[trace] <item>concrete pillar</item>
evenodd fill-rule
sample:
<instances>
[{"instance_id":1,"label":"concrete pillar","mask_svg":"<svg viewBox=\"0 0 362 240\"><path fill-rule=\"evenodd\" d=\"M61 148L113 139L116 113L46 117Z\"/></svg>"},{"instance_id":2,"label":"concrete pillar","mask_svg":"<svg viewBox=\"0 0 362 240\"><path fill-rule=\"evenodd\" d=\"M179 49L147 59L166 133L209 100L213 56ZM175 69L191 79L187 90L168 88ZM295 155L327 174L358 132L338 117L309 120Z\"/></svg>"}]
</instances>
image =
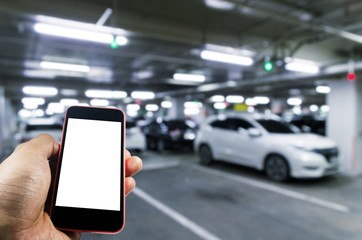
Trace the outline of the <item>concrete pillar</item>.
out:
<instances>
[{"instance_id":1,"label":"concrete pillar","mask_svg":"<svg viewBox=\"0 0 362 240\"><path fill-rule=\"evenodd\" d=\"M340 80L330 82L331 91L327 97L327 104L330 108L327 120L327 136L331 138L337 142L339 146L341 157L341 164L340 168L342 173L351 176L362 175L362 108L361 110L362 102L362 84L359 80L350 82L346 80Z\"/></svg>"},{"instance_id":2,"label":"concrete pillar","mask_svg":"<svg viewBox=\"0 0 362 240\"><path fill-rule=\"evenodd\" d=\"M270 107L272 112L272 113L277 114L282 114L287 108L286 101L285 99L273 98L275 99L271 99Z\"/></svg>"},{"instance_id":3,"label":"concrete pillar","mask_svg":"<svg viewBox=\"0 0 362 240\"><path fill-rule=\"evenodd\" d=\"M4 88L0 86L0 162L12 152L16 144L15 139L15 134L17 130L16 122L17 120L17 116L15 111L11 104L10 100L6 98L5 97L5 92Z\"/></svg>"},{"instance_id":4,"label":"concrete pillar","mask_svg":"<svg viewBox=\"0 0 362 240\"><path fill-rule=\"evenodd\" d=\"M179 97L175 98L171 98L172 106L169 110L168 108L167 114L165 114L165 118L166 117L170 119L181 119L185 117L184 112L184 98L182 97Z\"/></svg>"},{"instance_id":5,"label":"concrete pillar","mask_svg":"<svg viewBox=\"0 0 362 240\"><path fill-rule=\"evenodd\" d=\"M5 102L4 89L1 85L0 88L0 157L2 157L4 153L4 128L5 110ZM0 163L2 160L3 159L0 159Z\"/></svg>"}]
</instances>

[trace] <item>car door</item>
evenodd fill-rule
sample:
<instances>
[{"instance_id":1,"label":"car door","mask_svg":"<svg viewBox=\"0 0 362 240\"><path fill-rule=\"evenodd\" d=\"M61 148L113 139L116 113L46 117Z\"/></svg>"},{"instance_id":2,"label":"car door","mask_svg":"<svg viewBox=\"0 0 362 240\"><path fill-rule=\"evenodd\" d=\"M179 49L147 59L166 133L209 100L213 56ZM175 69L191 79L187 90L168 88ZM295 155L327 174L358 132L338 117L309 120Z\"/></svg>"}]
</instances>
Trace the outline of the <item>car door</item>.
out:
<instances>
[{"instance_id":1,"label":"car door","mask_svg":"<svg viewBox=\"0 0 362 240\"><path fill-rule=\"evenodd\" d=\"M238 160L241 163L247 165L254 166L257 164L261 149L258 137L254 137L249 135L249 128L256 128L253 124L245 119L236 118L231 119L233 123L232 126L234 130L234 134L233 139L230 143L233 149L232 151L234 155L234 159Z\"/></svg>"},{"instance_id":2,"label":"car door","mask_svg":"<svg viewBox=\"0 0 362 240\"><path fill-rule=\"evenodd\" d=\"M233 131L230 129L231 123L229 119L220 119L211 123L212 130L207 132L207 137L206 135L207 140L211 146L213 153L215 158L229 161L231 148L230 147L230 143L228 140L233 135Z\"/></svg>"},{"instance_id":3,"label":"car door","mask_svg":"<svg viewBox=\"0 0 362 240\"><path fill-rule=\"evenodd\" d=\"M244 146L247 138L248 138L247 130L246 128L244 134L239 128L241 124L240 124L236 118L227 118L227 119L215 121L212 125L213 129L213 137L212 142L213 140L214 145L213 149L217 156L224 160L236 163L241 163L245 162L244 155L240 153L241 142Z\"/></svg>"}]
</instances>

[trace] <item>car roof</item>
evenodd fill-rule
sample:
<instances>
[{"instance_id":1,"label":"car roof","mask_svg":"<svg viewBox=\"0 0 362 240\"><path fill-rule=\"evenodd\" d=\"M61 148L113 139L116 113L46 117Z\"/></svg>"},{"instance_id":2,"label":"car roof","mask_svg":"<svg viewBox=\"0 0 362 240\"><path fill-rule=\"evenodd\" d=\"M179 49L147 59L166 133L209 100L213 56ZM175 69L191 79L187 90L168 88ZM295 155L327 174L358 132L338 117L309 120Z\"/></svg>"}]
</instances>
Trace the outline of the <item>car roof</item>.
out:
<instances>
[{"instance_id":1,"label":"car roof","mask_svg":"<svg viewBox=\"0 0 362 240\"><path fill-rule=\"evenodd\" d=\"M241 118L251 120L259 120L263 119L266 120L270 120L270 119L279 121L281 119L278 115L271 113L256 113L238 112L233 111L231 112L226 112L221 114L213 115L209 116L207 120L208 122L213 121L217 119L222 120L228 118Z\"/></svg>"}]
</instances>

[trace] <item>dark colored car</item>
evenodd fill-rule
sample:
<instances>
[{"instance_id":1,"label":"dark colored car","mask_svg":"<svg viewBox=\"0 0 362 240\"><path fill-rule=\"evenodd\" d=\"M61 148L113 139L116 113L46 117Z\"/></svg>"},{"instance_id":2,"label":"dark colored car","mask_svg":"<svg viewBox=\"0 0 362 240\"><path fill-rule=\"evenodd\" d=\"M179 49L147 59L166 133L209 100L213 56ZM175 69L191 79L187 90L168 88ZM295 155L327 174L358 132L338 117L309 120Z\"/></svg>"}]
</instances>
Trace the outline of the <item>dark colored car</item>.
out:
<instances>
[{"instance_id":1,"label":"dark colored car","mask_svg":"<svg viewBox=\"0 0 362 240\"><path fill-rule=\"evenodd\" d=\"M144 132L146 137L147 149L162 151L166 149L172 149L177 150L186 149L193 150L193 145L194 139L196 138L197 128L196 124L190 120L179 119L171 120L164 120L156 119L144 127Z\"/></svg>"},{"instance_id":2,"label":"dark colored car","mask_svg":"<svg viewBox=\"0 0 362 240\"><path fill-rule=\"evenodd\" d=\"M295 117L290 121L290 123L296 126L303 132L310 133L314 133L325 136L326 134L326 120L321 118L313 117L315 116L306 115L305 116L301 116Z\"/></svg>"}]
</instances>

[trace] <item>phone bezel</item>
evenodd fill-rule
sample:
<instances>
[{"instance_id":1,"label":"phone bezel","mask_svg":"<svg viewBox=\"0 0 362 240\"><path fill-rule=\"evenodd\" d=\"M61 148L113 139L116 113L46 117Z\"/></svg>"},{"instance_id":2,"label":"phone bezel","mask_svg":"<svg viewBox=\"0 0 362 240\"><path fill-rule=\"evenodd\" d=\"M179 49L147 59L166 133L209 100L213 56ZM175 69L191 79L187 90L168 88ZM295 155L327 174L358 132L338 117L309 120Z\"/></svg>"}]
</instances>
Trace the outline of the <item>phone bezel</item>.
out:
<instances>
[{"instance_id":1,"label":"phone bezel","mask_svg":"<svg viewBox=\"0 0 362 240\"><path fill-rule=\"evenodd\" d=\"M125 172L124 161L125 115L120 109L112 108L85 107L81 106L71 106L67 111L65 115L62 138L60 147L58 160L56 169L55 180L53 186L53 192L50 212L50 216L55 227L61 230L84 232L109 233L118 233L123 229L125 220L125 193L124 184ZM64 143L66 139L66 133L68 121L69 118L87 119L91 120L114 121L122 123L121 156L121 194L120 211L106 210L91 209L55 206L55 200L56 200L62 160L64 147Z\"/></svg>"}]
</instances>

